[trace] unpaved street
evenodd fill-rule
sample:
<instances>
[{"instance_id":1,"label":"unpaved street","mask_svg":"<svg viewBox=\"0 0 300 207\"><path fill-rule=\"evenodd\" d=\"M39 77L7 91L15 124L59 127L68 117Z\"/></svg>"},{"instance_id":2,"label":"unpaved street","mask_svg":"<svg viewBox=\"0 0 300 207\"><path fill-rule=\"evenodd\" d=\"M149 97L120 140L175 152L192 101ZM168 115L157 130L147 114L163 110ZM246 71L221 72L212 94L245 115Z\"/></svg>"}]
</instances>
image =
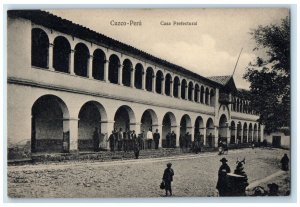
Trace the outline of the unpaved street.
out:
<instances>
[{"instance_id":1,"label":"unpaved street","mask_svg":"<svg viewBox=\"0 0 300 207\"><path fill-rule=\"evenodd\" d=\"M168 158L134 160L105 162L93 162L87 161L30 165L16 166L8 166L8 193L10 197L25 198L76 198L127 197L160 197L164 195L163 191L158 188L167 162L172 162L175 173L173 185L174 196L216 196L215 189L217 178L217 172L220 165L220 157L214 152L197 155L189 154ZM232 171L234 171L236 159L246 158L245 171L248 175L249 183L262 179L270 175L280 171L280 159L282 155L289 152L281 149L245 149L241 150L230 151L228 155L225 155L229 162L228 163ZM289 173L285 173L278 182L283 185L281 194L284 194L283 190L286 190L290 180ZM267 182L275 182L277 178Z\"/></svg>"}]
</instances>

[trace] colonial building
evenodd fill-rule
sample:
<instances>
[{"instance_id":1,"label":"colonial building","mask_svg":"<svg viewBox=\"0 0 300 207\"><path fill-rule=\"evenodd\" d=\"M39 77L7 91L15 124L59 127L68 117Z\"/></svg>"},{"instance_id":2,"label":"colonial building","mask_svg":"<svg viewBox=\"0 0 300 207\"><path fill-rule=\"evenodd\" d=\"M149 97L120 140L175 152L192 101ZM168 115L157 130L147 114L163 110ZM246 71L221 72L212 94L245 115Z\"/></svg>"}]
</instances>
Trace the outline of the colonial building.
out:
<instances>
[{"instance_id":1,"label":"colonial building","mask_svg":"<svg viewBox=\"0 0 300 207\"><path fill-rule=\"evenodd\" d=\"M96 126L106 138L114 128L120 128L134 130L138 133L150 129L154 130L158 129L162 136L159 147L164 147L164 140L167 133L172 130L178 135L189 132L194 138L195 131L200 133L206 147L216 147L218 139L223 138L229 143L257 141L262 139L263 129L257 122L258 116L250 107L249 102L236 87L232 76L205 77L169 62L79 25L46 12L37 10L8 11L8 26L7 30L8 52L7 70L8 82L8 123L8 147L9 159L30 157L33 152L60 152L62 148L62 140L68 140L70 152L88 150ZM107 146L104 138L102 145ZM177 145L179 144L177 135Z\"/></svg>"}]
</instances>

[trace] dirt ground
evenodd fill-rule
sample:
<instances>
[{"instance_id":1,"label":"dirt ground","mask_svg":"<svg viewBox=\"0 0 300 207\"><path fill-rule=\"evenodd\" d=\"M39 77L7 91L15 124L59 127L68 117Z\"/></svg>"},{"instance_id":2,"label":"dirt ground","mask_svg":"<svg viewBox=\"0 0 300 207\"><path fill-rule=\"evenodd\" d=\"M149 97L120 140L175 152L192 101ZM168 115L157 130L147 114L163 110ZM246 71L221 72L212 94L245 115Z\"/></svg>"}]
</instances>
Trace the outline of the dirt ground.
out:
<instances>
[{"instance_id":1,"label":"dirt ground","mask_svg":"<svg viewBox=\"0 0 300 207\"><path fill-rule=\"evenodd\" d=\"M164 191L159 188L163 172L167 163L172 161L175 174L172 185L174 197L190 197L217 196L215 185L216 187L218 169L221 164L219 160L223 157L214 152L195 155L191 154L167 158L147 159L107 162L90 162L82 161L78 162L60 163L14 166L8 166L8 196L16 198L86 198L139 197L160 197L164 195ZM265 178L279 171L280 171L280 159L284 153L290 153L286 150L278 149L260 149L243 149L231 151L225 156L232 171L234 171L237 158L241 159L246 158L245 171L248 176L248 182L251 183ZM279 174L281 175L267 182L274 182L279 184L280 195L285 195L286 191L290 189L290 173ZM267 183L261 182L266 188Z\"/></svg>"}]
</instances>

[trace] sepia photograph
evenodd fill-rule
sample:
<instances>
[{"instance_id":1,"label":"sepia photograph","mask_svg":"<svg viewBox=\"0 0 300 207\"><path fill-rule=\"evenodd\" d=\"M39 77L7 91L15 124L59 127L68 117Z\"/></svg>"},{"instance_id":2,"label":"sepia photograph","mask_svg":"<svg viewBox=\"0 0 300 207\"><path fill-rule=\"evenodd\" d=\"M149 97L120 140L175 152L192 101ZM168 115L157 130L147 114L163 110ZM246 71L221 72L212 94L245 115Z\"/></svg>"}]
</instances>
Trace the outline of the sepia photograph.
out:
<instances>
[{"instance_id":1,"label":"sepia photograph","mask_svg":"<svg viewBox=\"0 0 300 207\"><path fill-rule=\"evenodd\" d=\"M204 198L211 197L291 197L291 129L291 15L290 6L255 8L148 8L42 9L7 9L7 138L7 196L12 199L27 198L156 198L161 200L182 197Z\"/></svg>"}]
</instances>

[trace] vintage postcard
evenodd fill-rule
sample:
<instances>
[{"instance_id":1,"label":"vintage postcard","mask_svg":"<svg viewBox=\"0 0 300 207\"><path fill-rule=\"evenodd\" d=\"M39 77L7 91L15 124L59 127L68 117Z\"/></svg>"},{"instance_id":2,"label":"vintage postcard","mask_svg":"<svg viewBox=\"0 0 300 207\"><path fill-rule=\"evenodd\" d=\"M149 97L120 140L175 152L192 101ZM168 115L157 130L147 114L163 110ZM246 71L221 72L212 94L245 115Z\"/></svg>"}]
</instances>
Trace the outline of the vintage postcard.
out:
<instances>
[{"instance_id":1,"label":"vintage postcard","mask_svg":"<svg viewBox=\"0 0 300 207\"><path fill-rule=\"evenodd\" d=\"M13 198L151 198L253 196L290 196L291 186L290 161L291 157L290 144L290 72L290 8L243 8L147 9L93 9L7 10L7 187L8 197Z\"/></svg>"}]
</instances>

